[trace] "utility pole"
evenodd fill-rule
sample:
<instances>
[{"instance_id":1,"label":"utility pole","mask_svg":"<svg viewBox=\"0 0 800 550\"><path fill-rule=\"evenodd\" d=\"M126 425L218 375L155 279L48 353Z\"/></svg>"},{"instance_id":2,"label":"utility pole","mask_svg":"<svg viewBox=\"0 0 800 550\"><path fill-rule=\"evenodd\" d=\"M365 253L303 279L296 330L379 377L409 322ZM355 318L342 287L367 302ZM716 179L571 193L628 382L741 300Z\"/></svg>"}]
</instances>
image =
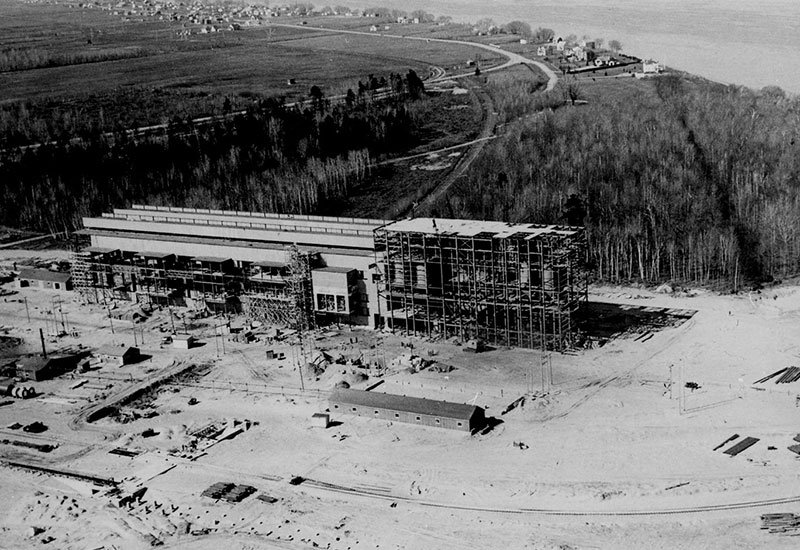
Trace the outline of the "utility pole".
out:
<instances>
[{"instance_id":1,"label":"utility pole","mask_svg":"<svg viewBox=\"0 0 800 550\"><path fill-rule=\"evenodd\" d=\"M173 334L177 334L175 328L174 322L174 318L171 305L168 305L169 310L169 314L172 328L172 332Z\"/></svg>"}]
</instances>

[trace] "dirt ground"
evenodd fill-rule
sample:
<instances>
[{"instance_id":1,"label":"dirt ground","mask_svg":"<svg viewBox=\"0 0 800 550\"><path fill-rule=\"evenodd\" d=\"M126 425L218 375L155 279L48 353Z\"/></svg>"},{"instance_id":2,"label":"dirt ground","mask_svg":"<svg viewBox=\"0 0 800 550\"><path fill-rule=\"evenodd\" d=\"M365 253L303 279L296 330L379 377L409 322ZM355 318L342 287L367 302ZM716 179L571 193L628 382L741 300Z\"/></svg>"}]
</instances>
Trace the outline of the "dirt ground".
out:
<instances>
[{"instance_id":1,"label":"dirt ground","mask_svg":"<svg viewBox=\"0 0 800 550\"><path fill-rule=\"evenodd\" d=\"M800 287L790 286L733 296L697 291L658 293L643 288L591 288L593 326L605 344L551 357L549 369L538 351L497 349L470 355L454 342L434 342L351 327L319 329L300 342L296 336L274 338L268 327L255 327L253 343L236 342L231 334L214 336L226 319L155 310L141 322L124 321L127 306L82 305L67 295L16 289L12 282L1 285L0 332L5 338L0 365L20 354L40 352L39 328L43 330L49 352L90 352L105 344L138 345L144 356L140 362L122 367L99 363L48 381L26 383L38 391L34 399L0 398L0 489L7 502L0 509L0 548L119 548L293 548L531 548L796 548L795 537L760 529L762 513L800 513L799 458L788 449L798 431L800 383L754 382L774 371L799 363ZM313 426L312 414L327 410L327 393L341 380L359 389L383 381L374 391L474 403L495 420L494 428L475 435L344 415L326 429ZM13 264L54 264L67 256L56 251L0 251L0 271L13 271ZM250 486L256 490L239 503L200 495L218 481ZM173 329L197 335L201 345L185 351L161 343ZM748 435L760 441L735 457L722 452ZM48 429L38 435L9 427L40 420ZM525 394L525 403L503 414L507 406ZM25 444L55 446L47 453ZM736 433L739 439L712 450ZM297 367L315 361L320 368Z\"/></svg>"}]
</instances>

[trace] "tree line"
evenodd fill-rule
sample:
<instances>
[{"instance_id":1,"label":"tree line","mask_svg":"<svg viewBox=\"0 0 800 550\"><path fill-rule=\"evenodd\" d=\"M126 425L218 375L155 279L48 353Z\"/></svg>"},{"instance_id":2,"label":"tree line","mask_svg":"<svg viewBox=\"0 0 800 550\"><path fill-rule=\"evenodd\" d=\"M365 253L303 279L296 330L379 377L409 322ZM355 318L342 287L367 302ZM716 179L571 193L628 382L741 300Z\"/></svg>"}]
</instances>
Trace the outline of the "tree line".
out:
<instances>
[{"instance_id":1,"label":"tree line","mask_svg":"<svg viewBox=\"0 0 800 550\"><path fill-rule=\"evenodd\" d=\"M322 202L346 196L352 186L366 178L373 158L402 152L418 143L419 125L407 108L414 99L410 93L395 93L377 100L365 93L351 104L341 102L331 105L322 95L290 108L271 98L255 103L244 114L220 118L210 124L198 125L183 120L172 124L166 134L134 137L123 130L107 134L89 133L80 140L50 142L12 154L6 153L0 166L0 225L52 231L73 230L81 226L81 218L138 201L196 207L293 213L313 213ZM408 85L409 75L402 79Z\"/></svg>"},{"instance_id":2,"label":"tree line","mask_svg":"<svg viewBox=\"0 0 800 550\"><path fill-rule=\"evenodd\" d=\"M0 50L0 73L41 68L64 66L141 57L150 54L145 48L130 48L122 50L94 52L51 52L47 50L36 48L8 48Z\"/></svg>"},{"instance_id":3,"label":"tree line","mask_svg":"<svg viewBox=\"0 0 800 550\"><path fill-rule=\"evenodd\" d=\"M737 289L748 283L759 283L798 274L800 262L800 98L787 97L780 89L770 88L759 91L669 76L638 83L620 96L600 95L582 107L563 106L513 124L504 136L490 144L452 194L436 204L435 215L526 222L569 222L586 224L591 267L599 280L613 283L627 281L658 282L668 280L698 284L723 283Z\"/></svg>"}]
</instances>

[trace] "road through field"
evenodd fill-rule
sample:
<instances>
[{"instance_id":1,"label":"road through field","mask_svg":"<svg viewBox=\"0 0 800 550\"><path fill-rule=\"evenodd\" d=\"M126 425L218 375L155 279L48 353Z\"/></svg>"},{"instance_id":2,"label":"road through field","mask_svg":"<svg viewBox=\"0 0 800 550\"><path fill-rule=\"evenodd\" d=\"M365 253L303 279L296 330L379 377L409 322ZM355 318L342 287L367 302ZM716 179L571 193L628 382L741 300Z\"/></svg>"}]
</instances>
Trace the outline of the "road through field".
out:
<instances>
[{"instance_id":1,"label":"road through field","mask_svg":"<svg viewBox=\"0 0 800 550\"><path fill-rule=\"evenodd\" d=\"M485 91L467 80L460 81L477 95L484 111L484 122L479 137L468 143L469 149L463 153L456 165L438 185L401 215L420 213L428 209L449 190L458 179L463 176L489 140L493 139L498 117L492 99ZM504 50L496 46L463 40L419 37L361 31L334 29L305 25L273 24L274 26L305 30L311 29L339 34L352 34L386 38L466 45L482 49L506 57L506 63L484 69L483 73L503 70L519 64L540 68L546 75L548 79L545 91L552 91L557 84L558 78L555 72L544 63L530 59L516 53ZM458 75L443 75L427 80L430 82L474 76L474 72ZM429 155L437 151L425 153Z\"/></svg>"},{"instance_id":2,"label":"road through field","mask_svg":"<svg viewBox=\"0 0 800 550\"><path fill-rule=\"evenodd\" d=\"M535 66L542 70L548 77L547 92L554 89L558 80L557 74L544 63L530 59L518 54L504 50L496 46L470 41L453 39L431 38L393 34L380 33L339 29L330 29L322 27L304 25L282 24L272 24L272 26L306 30L310 29L337 34L349 34L369 36L373 37L377 36L389 39L398 39L464 45L479 48L506 57L507 61L503 64L485 69L483 72L491 72L505 69L518 64ZM432 79L434 81L473 75L473 72L462 75L448 76L442 76Z\"/></svg>"}]
</instances>

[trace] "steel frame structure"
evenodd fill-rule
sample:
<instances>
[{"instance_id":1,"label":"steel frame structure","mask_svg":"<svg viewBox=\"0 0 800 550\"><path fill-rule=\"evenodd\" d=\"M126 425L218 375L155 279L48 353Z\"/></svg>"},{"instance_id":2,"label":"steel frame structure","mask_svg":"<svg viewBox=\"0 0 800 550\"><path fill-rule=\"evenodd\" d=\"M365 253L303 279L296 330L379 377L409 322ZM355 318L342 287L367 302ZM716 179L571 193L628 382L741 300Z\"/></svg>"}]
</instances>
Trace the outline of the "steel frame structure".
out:
<instances>
[{"instance_id":1,"label":"steel frame structure","mask_svg":"<svg viewBox=\"0 0 800 550\"><path fill-rule=\"evenodd\" d=\"M284 271L281 275L264 279L257 277L257 267L252 265L236 266L200 265L193 264L190 259L173 256L165 259L150 259L118 251L98 252L76 246L70 256L74 290L83 302L104 304L114 300L136 301L158 305L186 305L189 300L200 306L217 310L242 307L245 313L254 319L272 324L303 330L313 328L314 316L311 283L311 255L292 246L287 250Z\"/></svg>"},{"instance_id":2,"label":"steel frame structure","mask_svg":"<svg viewBox=\"0 0 800 550\"><path fill-rule=\"evenodd\" d=\"M376 263L382 271L380 289L386 309L382 316L389 329L409 334L444 338L479 339L494 345L562 351L573 346L577 337L573 315L587 299L586 238L583 228L524 225L526 230L515 233L513 227L502 233L490 230L461 234L456 231L432 231L395 230L389 224L375 230Z\"/></svg>"}]
</instances>

